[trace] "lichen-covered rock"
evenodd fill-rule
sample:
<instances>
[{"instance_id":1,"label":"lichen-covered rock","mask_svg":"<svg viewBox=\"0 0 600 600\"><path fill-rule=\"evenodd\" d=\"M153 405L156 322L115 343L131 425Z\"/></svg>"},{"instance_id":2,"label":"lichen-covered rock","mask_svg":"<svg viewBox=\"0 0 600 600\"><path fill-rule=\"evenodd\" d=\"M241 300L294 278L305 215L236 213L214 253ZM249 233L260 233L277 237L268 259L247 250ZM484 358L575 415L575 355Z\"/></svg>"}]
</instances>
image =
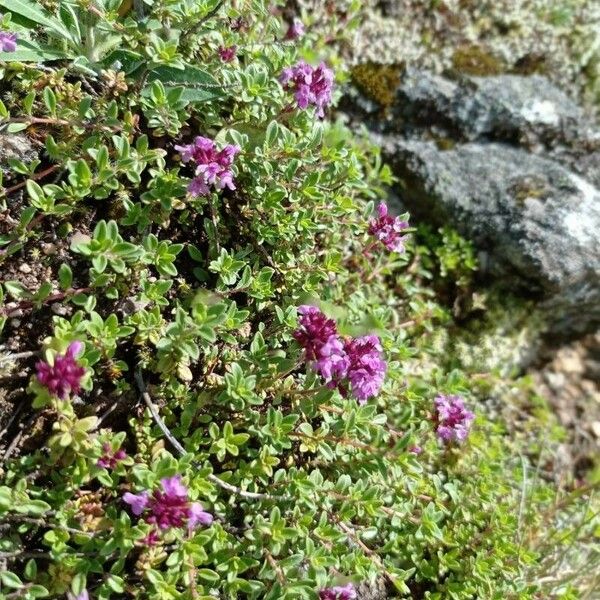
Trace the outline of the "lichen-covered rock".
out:
<instances>
[{"instance_id":1,"label":"lichen-covered rock","mask_svg":"<svg viewBox=\"0 0 600 600\"><path fill-rule=\"evenodd\" d=\"M420 0L365 0L364 17L352 45L352 58L357 65L370 61L386 65L401 62L409 66L424 68L439 73L451 68L467 74L492 75L500 73L543 74L579 100L583 99L592 107L600 97L600 29L597 24L600 16L600 3L596 0L582 0L559 2L552 0L441 0L433 3Z\"/></svg>"},{"instance_id":2,"label":"lichen-covered rock","mask_svg":"<svg viewBox=\"0 0 600 600\"><path fill-rule=\"evenodd\" d=\"M363 93L354 97L350 103L369 121L370 128L382 132L411 133L416 127L434 130L438 137L444 136L455 141L473 141L479 139L489 139L522 145L540 152L549 153L559 145L565 145L574 150L583 149L587 152L600 147L600 133L582 109L567 95L542 76L501 75L485 77L455 75L451 78L420 69L370 65L353 68L353 78ZM387 93L383 96L376 81L387 81ZM380 75L388 72L396 74L396 80ZM395 89L389 89L396 82Z\"/></svg>"},{"instance_id":3,"label":"lichen-covered rock","mask_svg":"<svg viewBox=\"0 0 600 600\"><path fill-rule=\"evenodd\" d=\"M534 135L539 139L553 143L589 135L582 109L543 76L533 76L501 75L489 77L463 77L456 81L422 71L407 71L398 92L397 111L404 121L409 115L430 122L433 116L468 140L487 137L517 141L525 137Z\"/></svg>"},{"instance_id":4,"label":"lichen-covered rock","mask_svg":"<svg viewBox=\"0 0 600 600\"><path fill-rule=\"evenodd\" d=\"M490 273L498 275L510 286L518 285L538 294L553 317L550 321L550 330L558 332L580 332L600 323L600 191L584 179L554 161L531 154L522 149L496 143L467 143L446 151L440 150L434 142L386 138L383 142L384 154L404 183L403 201L412 213L439 224L451 224L475 243L482 253L481 267Z\"/></svg>"}]
</instances>

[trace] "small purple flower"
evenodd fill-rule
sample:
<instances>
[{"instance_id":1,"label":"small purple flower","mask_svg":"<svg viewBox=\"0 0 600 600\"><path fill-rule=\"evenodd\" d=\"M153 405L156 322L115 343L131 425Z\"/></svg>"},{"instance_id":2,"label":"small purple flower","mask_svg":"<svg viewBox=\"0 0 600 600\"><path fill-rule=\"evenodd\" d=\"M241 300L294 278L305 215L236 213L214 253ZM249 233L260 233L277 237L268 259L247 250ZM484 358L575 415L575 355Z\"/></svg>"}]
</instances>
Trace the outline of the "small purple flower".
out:
<instances>
[{"instance_id":1,"label":"small purple flower","mask_svg":"<svg viewBox=\"0 0 600 600\"><path fill-rule=\"evenodd\" d=\"M287 31L285 35L285 40L294 40L298 39L303 36L305 32L305 28L303 22L297 18L294 18Z\"/></svg>"},{"instance_id":2,"label":"small purple flower","mask_svg":"<svg viewBox=\"0 0 600 600\"><path fill-rule=\"evenodd\" d=\"M214 140L197 135L192 144L174 147L181 155L182 162L196 162L195 177L188 187L188 192L196 196L206 195L211 191L209 186L213 186L218 190L226 188L233 190L235 189L231 168L235 157L240 151L240 147L233 145L227 145L218 152Z\"/></svg>"},{"instance_id":3,"label":"small purple flower","mask_svg":"<svg viewBox=\"0 0 600 600\"><path fill-rule=\"evenodd\" d=\"M435 398L435 402L437 429L436 431L438 438L444 442L459 441L463 441L468 436L471 425L475 417L474 413L468 410L465 405L464 400L461 396L453 395L448 396L440 395Z\"/></svg>"},{"instance_id":4,"label":"small purple flower","mask_svg":"<svg viewBox=\"0 0 600 600\"><path fill-rule=\"evenodd\" d=\"M74 395L78 394L81 388L81 381L86 372L85 368L81 366L77 363L76 358L82 351L84 346L81 341L73 341L69 345L65 354L55 356L52 365L44 361L39 361L36 366L38 382L42 385L52 394L61 399L66 399L70 394Z\"/></svg>"},{"instance_id":5,"label":"small purple flower","mask_svg":"<svg viewBox=\"0 0 600 600\"><path fill-rule=\"evenodd\" d=\"M313 368L324 378L326 382L338 382L346 376L350 362L346 354L342 340L336 335L332 335L318 350L317 355L317 359L313 364Z\"/></svg>"},{"instance_id":6,"label":"small purple flower","mask_svg":"<svg viewBox=\"0 0 600 600\"><path fill-rule=\"evenodd\" d=\"M189 511L188 524L189 529L195 529L198 525L209 526L213 523L213 517L209 512L204 511L200 503L195 502L191 504Z\"/></svg>"},{"instance_id":7,"label":"small purple flower","mask_svg":"<svg viewBox=\"0 0 600 600\"><path fill-rule=\"evenodd\" d=\"M306 305L300 305L297 311L300 315L299 322L299 327L293 334L295 338L305 350L307 360L312 360L316 359L322 346L327 343L332 336L337 336L337 327L335 321L327 317L316 306Z\"/></svg>"},{"instance_id":8,"label":"small purple flower","mask_svg":"<svg viewBox=\"0 0 600 600\"><path fill-rule=\"evenodd\" d=\"M223 62L231 62L236 57L237 49L237 45L233 45L229 47L220 46L218 50L219 56Z\"/></svg>"},{"instance_id":9,"label":"small purple flower","mask_svg":"<svg viewBox=\"0 0 600 600\"><path fill-rule=\"evenodd\" d=\"M100 467L108 469L114 469L120 461L127 459L127 453L123 449L119 449L113 453L111 445L107 442L108 443L104 443L102 448L103 452L102 456L98 460L96 464Z\"/></svg>"},{"instance_id":10,"label":"small purple flower","mask_svg":"<svg viewBox=\"0 0 600 600\"><path fill-rule=\"evenodd\" d=\"M16 33L0 30L0 51L7 52L13 52L16 50L18 37Z\"/></svg>"},{"instance_id":11,"label":"small purple flower","mask_svg":"<svg viewBox=\"0 0 600 600\"><path fill-rule=\"evenodd\" d=\"M349 360L347 376L352 386L352 395L363 405L368 399L377 395L383 384L387 367L386 363L382 357L382 349L379 338L373 335L367 335L347 341L345 345L345 350Z\"/></svg>"},{"instance_id":12,"label":"small purple flower","mask_svg":"<svg viewBox=\"0 0 600 600\"><path fill-rule=\"evenodd\" d=\"M88 591L84 589L83 591L76 595L69 593L67 595L68 600L89 600L89 595Z\"/></svg>"},{"instance_id":13,"label":"small purple flower","mask_svg":"<svg viewBox=\"0 0 600 600\"><path fill-rule=\"evenodd\" d=\"M349 363L342 340L338 335L335 321L326 317L316 306L303 305L298 308L300 326L293 334L295 338L305 350L305 359L312 364L314 370L322 376L326 382L337 381L345 377Z\"/></svg>"},{"instance_id":14,"label":"small purple flower","mask_svg":"<svg viewBox=\"0 0 600 600\"><path fill-rule=\"evenodd\" d=\"M184 484L182 483L180 475L176 475L168 478L161 479L161 483L163 490L164 494L168 497L187 498L188 491Z\"/></svg>"},{"instance_id":15,"label":"small purple flower","mask_svg":"<svg viewBox=\"0 0 600 600\"><path fill-rule=\"evenodd\" d=\"M189 501L187 487L182 483L180 474L172 477L164 478L160 481L161 487L152 492L146 491L139 494L126 493L123 497L124 501L130 505L134 514L138 516L147 511L145 518L146 522L150 523L163 530L173 527L181 527L185 525L190 529L194 529L200 525L209 526L213 519L212 515L204 511L199 503L193 503Z\"/></svg>"},{"instance_id":16,"label":"small purple flower","mask_svg":"<svg viewBox=\"0 0 600 600\"><path fill-rule=\"evenodd\" d=\"M412 446L409 450L410 453L417 455L421 454L423 450L422 449L420 446L416 445L414 446Z\"/></svg>"},{"instance_id":17,"label":"small purple flower","mask_svg":"<svg viewBox=\"0 0 600 600\"><path fill-rule=\"evenodd\" d=\"M358 597L354 586L351 582L343 586L335 586L331 588L326 588L319 591L319 600L354 600Z\"/></svg>"},{"instance_id":18,"label":"small purple flower","mask_svg":"<svg viewBox=\"0 0 600 600\"><path fill-rule=\"evenodd\" d=\"M127 491L123 496L123 500L131 506L131 509L134 515L138 516L142 514L148 505L149 501L150 495L148 491L144 491L138 494L133 494Z\"/></svg>"},{"instance_id":19,"label":"small purple flower","mask_svg":"<svg viewBox=\"0 0 600 600\"><path fill-rule=\"evenodd\" d=\"M297 308L300 315L299 327L293 334L295 338L304 349L306 361L310 362L314 370L321 375L331 387L339 387L345 394L345 386L343 381L346 377L351 384L353 396L362 404L372 397L377 395L383 383L387 366L382 357L382 348L378 336L369 335L344 341L338 334L335 321L326 317L319 309L313 306L304 305Z\"/></svg>"},{"instance_id":20,"label":"small purple flower","mask_svg":"<svg viewBox=\"0 0 600 600\"><path fill-rule=\"evenodd\" d=\"M333 71L322 62L315 68L303 61L299 61L294 67L284 69L280 78L280 81L286 90L293 90L297 104L300 109L305 109L310 105L316 106L316 117L324 117L324 108L330 104L332 99L332 92L334 77Z\"/></svg>"},{"instance_id":21,"label":"small purple flower","mask_svg":"<svg viewBox=\"0 0 600 600\"><path fill-rule=\"evenodd\" d=\"M378 217L370 221L369 228L369 233L381 241L388 250L401 253L405 251L404 243L407 237L401 235L401 232L409 227L408 223L402 220L398 217L393 217L388 214L388 206L384 203L380 203L378 210Z\"/></svg>"}]
</instances>

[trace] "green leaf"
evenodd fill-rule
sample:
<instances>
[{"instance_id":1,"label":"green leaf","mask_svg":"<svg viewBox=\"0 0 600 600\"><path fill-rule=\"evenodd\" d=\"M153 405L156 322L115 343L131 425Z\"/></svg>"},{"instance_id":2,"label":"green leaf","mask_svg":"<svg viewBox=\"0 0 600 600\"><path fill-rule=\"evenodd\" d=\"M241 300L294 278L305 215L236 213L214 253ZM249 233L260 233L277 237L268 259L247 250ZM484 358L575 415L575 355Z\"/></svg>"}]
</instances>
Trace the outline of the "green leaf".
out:
<instances>
[{"instance_id":1,"label":"green leaf","mask_svg":"<svg viewBox=\"0 0 600 600\"><path fill-rule=\"evenodd\" d=\"M32 557L26 564L24 570L24 576L30 581L35 579L37 575L37 565L36 561Z\"/></svg>"},{"instance_id":2,"label":"green leaf","mask_svg":"<svg viewBox=\"0 0 600 600\"><path fill-rule=\"evenodd\" d=\"M186 65L185 69L176 69L172 67L164 66L158 66L151 71L148 76L148 82L152 82L159 79L163 84L169 85L176 84L186 84L189 86L206 86L219 88L219 84L217 80L206 71L190 65Z\"/></svg>"},{"instance_id":3,"label":"green leaf","mask_svg":"<svg viewBox=\"0 0 600 600\"><path fill-rule=\"evenodd\" d=\"M152 70L148 76L148 83L159 81L163 83L165 93L168 95L178 88L183 88L181 93L180 100L186 103L193 102L203 102L214 99L223 97L226 95L224 91L220 86L218 81L207 72L191 65L186 65L185 69L181 70L166 66L159 66ZM151 87L147 86L142 92L142 96L150 96L152 91Z\"/></svg>"},{"instance_id":4,"label":"green leaf","mask_svg":"<svg viewBox=\"0 0 600 600\"><path fill-rule=\"evenodd\" d=\"M14 298L18 300L23 298L30 297L31 293L18 281L7 281L3 283L7 292Z\"/></svg>"},{"instance_id":5,"label":"green leaf","mask_svg":"<svg viewBox=\"0 0 600 600\"><path fill-rule=\"evenodd\" d=\"M49 596L49 591L44 587L40 585L36 584L28 588L28 594L36 598L40 598Z\"/></svg>"},{"instance_id":6,"label":"green leaf","mask_svg":"<svg viewBox=\"0 0 600 600\"><path fill-rule=\"evenodd\" d=\"M58 276L61 288L61 289L66 290L72 287L73 276L72 271L70 267L66 263L62 263L60 267L58 272Z\"/></svg>"},{"instance_id":7,"label":"green leaf","mask_svg":"<svg viewBox=\"0 0 600 600\"><path fill-rule=\"evenodd\" d=\"M38 204L38 205L44 201L45 195L41 187L36 182L32 180L28 180L26 183L26 187L29 195L32 200Z\"/></svg>"},{"instance_id":8,"label":"green leaf","mask_svg":"<svg viewBox=\"0 0 600 600\"><path fill-rule=\"evenodd\" d=\"M41 500L31 500L19 506L24 509L18 512L25 512L29 514L41 516L50 510L51 506L47 503Z\"/></svg>"},{"instance_id":9,"label":"green leaf","mask_svg":"<svg viewBox=\"0 0 600 600\"><path fill-rule=\"evenodd\" d=\"M209 582L210 583L217 583L220 579L219 574L214 571L210 569L205 568L197 569L197 575L199 578Z\"/></svg>"},{"instance_id":10,"label":"green leaf","mask_svg":"<svg viewBox=\"0 0 600 600\"><path fill-rule=\"evenodd\" d=\"M38 3L27 0L0 0L0 7L4 8L13 14L22 17L27 21L36 23L47 29L49 29L58 34L59 36L68 40L73 40L69 32L58 19L56 19L41 9ZM23 20L18 18L14 20L17 22Z\"/></svg>"},{"instance_id":11,"label":"green leaf","mask_svg":"<svg viewBox=\"0 0 600 600\"><path fill-rule=\"evenodd\" d=\"M54 115L56 112L57 101L56 96L52 89L49 87L45 87L43 93L44 102L50 114Z\"/></svg>"},{"instance_id":12,"label":"green leaf","mask_svg":"<svg viewBox=\"0 0 600 600\"><path fill-rule=\"evenodd\" d=\"M9 133L17 133L24 130L28 127L27 123L11 123L7 126L6 131ZM0 59L1 61L1 56Z\"/></svg>"},{"instance_id":13,"label":"green leaf","mask_svg":"<svg viewBox=\"0 0 600 600\"><path fill-rule=\"evenodd\" d=\"M108 67L116 63L120 63L120 70L129 75L144 64L144 57L140 54L127 49L115 49L103 59L102 63Z\"/></svg>"},{"instance_id":14,"label":"green leaf","mask_svg":"<svg viewBox=\"0 0 600 600\"><path fill-rule=\"evenodd\" d=\"M7 587L16 589L21 588L23 584L21 580L17 575L13 573L8 571L3 571L5 572L0 572L0 579L3 585L7 586Z\"/></svg>"},{"instance_id":15,"label":"green leaf","mask_svg":"<svg viewBox=\"0 0 600 600\"><path fill-rule=\"evenodd\" d=\"M13 52L0 52L0 61L9 62L45 62L53 60L67 59L72 57L69 54L45 47L40 47L36 48L18 48ZM23 43L19 42L19 45L24 45Z\"/></svg>"},{"instance_id":16,"label":"green leaf","mask_svg":"<svg viewBox=\"0 0 600 600\"><path fill-rule=\"evenodd\" d=\"M269 123L266 131L265 142L267 147L273 146L277 139L279 134L279 127L278 122L274 120Z\"/></svg>"}]
</instances>

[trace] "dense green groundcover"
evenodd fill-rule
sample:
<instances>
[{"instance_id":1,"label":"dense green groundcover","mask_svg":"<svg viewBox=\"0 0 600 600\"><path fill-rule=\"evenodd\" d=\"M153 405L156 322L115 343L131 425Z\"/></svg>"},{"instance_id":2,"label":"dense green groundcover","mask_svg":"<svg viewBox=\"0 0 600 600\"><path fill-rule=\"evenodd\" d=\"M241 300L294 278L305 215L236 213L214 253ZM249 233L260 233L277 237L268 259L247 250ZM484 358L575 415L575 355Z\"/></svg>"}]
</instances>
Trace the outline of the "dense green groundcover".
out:
<instances>
[{"instance_id":1,"label":"dense green groundcover","mask_svg":"<svg viewBox=\"0 0 600 600\"><path fill-rule=\"evenodd\" d=\"M366 596L441 599L577 598L594 585L595 502L589 484L560 486L553 478L552 450L557 431L540 403L522 410L519 422L506 422L483 401L502 388L506 398L533 396L526 385L467 370L440 343L439 331L453 332L452 300L465 294L476 262L467 243L450 230L415 234L405 253L391 252L369 234L369 221L392 176L369 143L348 131L331 106L322 120L313 106L298 107L293 91L280 82L281 73L302 58L315 66L323 59L336 75L335 100L346 80L342 49L359 14L357 2L316 3L313 11L297 14L266 0L146 0L130 6L118 0L0 0L2 29L18 33L17 50L0 53L0 136L30 144L39 158L9 158L0 199L0 319L4 344L0 359L3 419L0 500L0 595L1 599L52 597L97 598L318 598L319 590L350 581ZM387 368L383 389L365 404L322 383L294 337L301 304L314 304L335 320L341 336L379 335ZM160 479L176 476L214 520L196 528L172 526L158 531L123 498L158 489ZM179 148L199 135L240 148L230 167L235 185L198 197L185 192L194 172ZM439 394L460 394L478 415L466 442L444 444L436 435L434 399ZM85 344L75 363L86 368L79 394L51 394L36 375L36 362L56 363L74 340ZM304 35L285 35L295 15L305 23Z\"/></svg>"}]
</instances>

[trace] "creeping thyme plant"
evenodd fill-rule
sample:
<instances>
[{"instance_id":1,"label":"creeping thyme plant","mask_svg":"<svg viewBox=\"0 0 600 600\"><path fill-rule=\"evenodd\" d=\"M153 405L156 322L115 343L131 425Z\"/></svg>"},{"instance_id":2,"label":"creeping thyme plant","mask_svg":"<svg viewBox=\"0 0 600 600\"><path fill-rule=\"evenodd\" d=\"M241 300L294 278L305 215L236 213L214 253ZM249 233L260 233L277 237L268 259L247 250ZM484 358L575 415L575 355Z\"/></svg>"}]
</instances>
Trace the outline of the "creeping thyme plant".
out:
<instances>
[{"instance_id":1,"label":"creeping thyme plant","mask_svg":"<svg viewBox=\"0 0 600 600\"><path fill-rule=\"evenodd\" d=\"M342 49L358 17L358 2L326 2L309 12L268 0L70 1L0 0L1 145L29 148L3 158L0 197L0 325L3 329L1 360L0 599L33 598L281 599L424 598L577 598L577 563L586 578L597 555L586 549L597 525L589 484L559 489L543 465L554 439L548 432L546 448L523 441L526 430L540 424L526 415L518 430L486 413L483 402L492 387L478 374L459 369L435 347L435 331L450 324L452 311L437 299L405 216L394 216L385 203L384 186L393 182L375 147L347 130L334 108L347 79Z\"/></svg>"}]
</instances>

